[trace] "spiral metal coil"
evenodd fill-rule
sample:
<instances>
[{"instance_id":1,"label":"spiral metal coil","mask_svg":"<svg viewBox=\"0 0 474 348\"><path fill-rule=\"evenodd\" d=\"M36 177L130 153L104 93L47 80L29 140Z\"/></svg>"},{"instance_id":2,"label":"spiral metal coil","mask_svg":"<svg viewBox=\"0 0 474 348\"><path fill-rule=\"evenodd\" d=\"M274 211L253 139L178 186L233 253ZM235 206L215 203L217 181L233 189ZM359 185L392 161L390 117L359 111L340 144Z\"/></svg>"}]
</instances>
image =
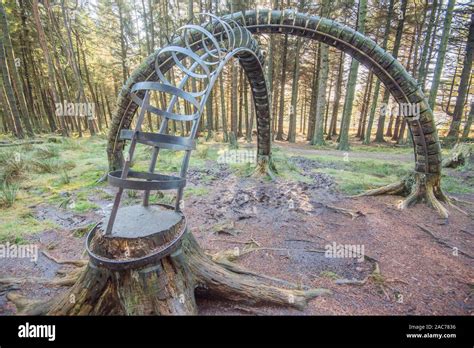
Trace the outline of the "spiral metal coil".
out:
<instances>
[{"instance_id":1,"label":"spiral metal coil","mask_svg":"<svg viewBox=\"0 0 474 348\"><path fill-rule=\"evenodd\" d=\"M139 106L140 110L134 130L122 130L120 136L122 140L130 140L130 146L125 158L123 169L109 173L108 178L109 184L119 188L114 203L105 234L111 234L123 191L124 189L145 190L143 205L148 207L150 190L177 190L175 210L179 211L186 180L186 174L191 152L196 146L195 139L201 114L218 76L228 61L237 55L243 66L250 64L249 55L253 55L252 64L263 64L263 56L250 32L231 19L225 21L209 13L197 14L197 18L206 20L202 25L188 24L176 30L181 40L174 40L172 44L158 50L155 60L156 81L137 82L131 87L130 94L133 101ZM160 148L176 150L185 152L179 176L162 175L154 173ZM129 170L137 143L152 146L153 150L148 172L138 172ZM189 136L185 137L167 134L169 120L187 122L191 123ZM158 133L143 132L141 128L147 111L162 118ZM151 92L159 92L166 97L161 99L168 101L166 107L158 107L151 104Z\"/></svg>"}]
</instances>

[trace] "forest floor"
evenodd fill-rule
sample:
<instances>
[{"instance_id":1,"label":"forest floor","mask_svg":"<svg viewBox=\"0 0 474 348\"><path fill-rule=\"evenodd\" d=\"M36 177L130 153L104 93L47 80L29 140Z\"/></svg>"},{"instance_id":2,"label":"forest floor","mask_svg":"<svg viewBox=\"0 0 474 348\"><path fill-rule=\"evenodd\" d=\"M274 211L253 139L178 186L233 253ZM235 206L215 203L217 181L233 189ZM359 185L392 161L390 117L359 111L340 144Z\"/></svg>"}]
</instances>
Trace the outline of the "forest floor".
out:
<instances>
[{"instance_id":1,"label":"forest floor","mask_svg":"<svg viewBox=\"0 0 474 348\"><path fill-rule=\"evenodd\" d=\"M332 294L312 300L303 312L283 307L259 306L215 299L198 297L199 314L208 315L329 315L333 314L362 315L408 314L413 315L472 315L474 311L474 204L461 204L467 215L451 208L449 221L440 220L435 211L422 203L404 211L395 208L401 197L391 196L352 198L348 196L382 185L394 182L413 168L413 149L406 147L353 145L348 153L336 151L333 144L317 149L302 142L290 145L277 142L273 152L278 175L274 181L252 177L253 164L236 161L255 157L255 144L240 143L238 152L229 150L226 144L201 141L191 160L184 202L184 210L190 229L202 247L210 253L232 248L241 256L235 262L256 273L309 287L330 289ZM37 278L53 279L74 268L56 263L51 257L61 259L84 259L84 240L89 228L110 211L115 190L104 183L96 182L106 173L105 137L98 136L93 138L62 140L58 138L44 138L45 143L7 148L0 152L4 179L9 172L14 181L3 187L0 226L0 243L33 244L39 246L40 253L35 263L28 259L10 258L0 259L0 278L22 277L24 281L18 284L0 284L0 314L15 314L15 308L6 298L7 292L16 290L31 298L51 298L65 291L65 287L42 284ZM472 167L444 170L443 186L449 194L465 201L474 202L474 175ZM330 258L323 251L333 244L362 247L365 257ZM160 164L161 172L170 173L177 172L181 159L170 152L163 152ZM134 168L146 169L150 153L139 148ZM141 197L134 192L126 192L123 204L137 204ZM172 203L172 195L155 193L150 201ZM6 187L14 190L17 199L9 201ZM343 212L339 208L351 209L355 216ZM281 282L267 281L283 287Z\"/></svg>"}]
</instances>

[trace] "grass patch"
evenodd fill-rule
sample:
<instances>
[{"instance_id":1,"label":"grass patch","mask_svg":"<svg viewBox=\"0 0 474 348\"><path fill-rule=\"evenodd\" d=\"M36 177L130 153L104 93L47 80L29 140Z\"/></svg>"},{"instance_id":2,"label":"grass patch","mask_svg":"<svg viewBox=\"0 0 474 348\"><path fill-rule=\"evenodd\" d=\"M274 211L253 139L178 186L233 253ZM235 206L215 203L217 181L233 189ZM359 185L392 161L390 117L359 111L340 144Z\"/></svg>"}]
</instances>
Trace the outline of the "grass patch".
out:
<instances>
[{"instance_id":1,"label":"grass patch","mask_svg":"<svg viewBox=\"0 0 474 348\"><path fill-rule=\"evenodd\" d=\"M316 170L319 172L325 173L334 177L340 191L348 195L353 195L361 193L364 191L385 185L395 182L400 179L396 175L385 177L381 177L350 171L340 169L326 168Z\"/></svg>"},{"instance_id":2,"label":"grass patch","mask_svg":"<svg viewBox=\"0 0 474 348\"><path fill-rule=\"evenodd\" d=\"M342 278L334 272L330 271L324 271L320 273L320 275L321 277L333 280L335 280Z\"/></svg>"},{"instance_id":3,"label":"grass patch","mask_svg":"<svg viewBox=\"0 0 474 348\"><path fill-rule=\"evenodd\" d=\"M77 228L72 231L73 235L74 236L79 238L83 237L94 227L96 223L91 223L87 225L82 227Z\"/></svg>"},{"instance_id":4,"label":"grass patch","mask_svg":"<svg viewBox=\"0 0 474 348\"><path fill-rule=\"evenodd\" d=\"M62 170L67 168L71 168L71 166L74 166L72 162L64 162L58 159L54 158L46 158L44 159L35 159L31 161L33 168L34 172L38 174L52 173L56 173Z\"/></svg>"},{"instance_id":5,"label":"grass patch","mask_svg":"<svg viewBox=\"0 0 474 348\"><path fill-rule=\"evenodd\" d=\"M100 208L98 205L89 201L83 200L79 200L73 203L72 203L70 207L71 207L73 211L80 213L83 213L95 210Z\"/></svg>"},{"instance_id":6,"label":"grass patch","mask_svg":"<svg viewBox=\"0 0 474 348\"><path fill-rule=\"evenodd\" d=\"M470 180L464 181L459 178L455 176L443 174L442 177L442 187L445 192L452 194L470 194L474 193L474 180Z\"/></svg>"},{"instance_id":7,"label":"grass patch","mask_svg":"<svg viewBox=\"0 0 474 348\"><path fill-rule=\"evenodd\" d=\"M24 153L10 150L11 151L0 151L0 183L10 184L17 181L23 179L28 171L29 167L28 163L28 159Z\"/></svg>"},{"instance_id":8,"label":"grass patch","mask_svg":"<svg viewBox=\"0 0 474 348\"><path fill-rule=\"evenodd\" d=\"M199 144L195 152L196 153L196 157L200 159L205 159L209 157L209 146L201 144Z\"/></svg>"},{"instance_id":9,"label":"grass patch","mask_svg":"<svg viewBox=\"0 0 474 348\"><path fill-rule=\"evenodd\" d=\"M45 146L44 145L36 147L33 155L35 158L42 159L46 159L55 158L59 157L59 152L60 148L58 146L52 145L47 145Z\"/></svg>"},{"instance_id":10,"label":"grass patch","mask_svg":"<svg viewBox=\"0 0 474 348\"><path fill-rule=\"evenodd\" d=\"M165 194L160 191L158 191L154 194L150 195L149 199L149 203L152 204L165 204L174 206L175 202L175 196L171 194Z\"/></svg>"},{"instance_id":11,"label":"grass patch","mask_svg":"<svg viewBox=\"0 0 474 348\"><path fill-rule=\"evenodd\" d=\"M18 205L13 208L3 209L0 219L0 243L5 243L7 242L19 244L25 243L27 237L31 235L48 229L57 228L58 226L52 222L47 220L37 220L28 208Z\"/></svg>"},{"instance_id":12,"label":"grass patch","mask_svg":"<svg viewBox=\"0 0 474 348\"><path fill-rule=\"evenodd\" d=\"M351 151L356 152L369 152L376 153L399 154L413 154L413 146L409 145L403 146L392 146L372 144L371 145L351 144Z\"/></svg>"},{"instance_id":13,"label":"grass patch","mask_svg":"<svg viewBox=\"0 0 474 348\"><path fill-rule=\"evenodd\" d=\"M191 196L204 196L210 193L210 191L207 187L199 186L197 187L189 187L185 189L184 193L184 197L187 198Z\"/></svg>"},{"instance_id":14,"label":"grass patch","mask_svg":"<svg viewBox=\"0 0 474 348\"><path fill-rule=\"evenodd\" d=\"M14 203L16 199L18 190L18 186L15 184L7 184L5 183L0 186L0 207L4 207L8 208L12 206Z\"/></svg>"}]
</instances>

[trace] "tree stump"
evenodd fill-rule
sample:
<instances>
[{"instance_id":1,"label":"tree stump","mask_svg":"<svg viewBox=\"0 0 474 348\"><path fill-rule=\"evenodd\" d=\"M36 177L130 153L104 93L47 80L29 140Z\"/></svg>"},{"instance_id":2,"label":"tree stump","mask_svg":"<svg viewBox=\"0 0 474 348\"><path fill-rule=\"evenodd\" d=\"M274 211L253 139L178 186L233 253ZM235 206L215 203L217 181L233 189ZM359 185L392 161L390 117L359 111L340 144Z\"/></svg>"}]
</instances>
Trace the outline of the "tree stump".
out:
<instances>
[{"instance_id":1,"label":"tree stump","mask_svg":"<svg viewBox=\"0 0 474 348\"><path fill-rule=\"evenodd\" d=\"M87 238L87 247L90 258L89 262L84 268L75 284L59 298L46 301L31 301L14 294L9 294L8 298L17 304L20 314L39 315L192 315L198 314L194 291L198 289L200 294L256 304L277 304L303 309L310 299L330 292L324 289L301 290L296 285L291 289L286 289L267 284L253 275L246 275L244 270L228 262L215 262L201 249L192 235L187 229L185 217L169 206L157 205L148 207L138 206L120 208L112 235L106 235L101 229L104 224L99 224L92 229Z\"/></svg>"}]
</instances>

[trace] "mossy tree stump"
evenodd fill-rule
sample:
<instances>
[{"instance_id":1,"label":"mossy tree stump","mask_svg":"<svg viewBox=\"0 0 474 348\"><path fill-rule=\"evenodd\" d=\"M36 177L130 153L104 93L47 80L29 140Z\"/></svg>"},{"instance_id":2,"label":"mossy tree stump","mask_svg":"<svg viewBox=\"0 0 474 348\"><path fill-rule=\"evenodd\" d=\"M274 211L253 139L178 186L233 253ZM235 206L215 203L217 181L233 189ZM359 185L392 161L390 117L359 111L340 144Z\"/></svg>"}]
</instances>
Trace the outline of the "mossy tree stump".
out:
<instances>
[{"instance_id":1,"label":"mossy tree stump","mask_svg":"<svg viewBox=\"0 0 474 348\"><path fill-rule=\"evenodd\" d=\"M75 284L59 298L46 301L30 301L20 296L13 295L8 298L17 304L20 314L41 315L189 315L199 314L195 299L195 289L202 295L247 302L253 305L260 304L277 304L302 309L310 299L330 292L323 289L302 290L297 287L286 289L267 284L254 275L246 275L243 269L229 261L223 262L215 261L204 253L191 233L187 230L184 215L176 223L165 225L162 213L158 215L156 210L148 213L155 214L154 221L167 226L161 230L156 223L150 227L151 220L143 215L135 220L142 229L131 232L121 229L132 225L123 221L129 216L123 212L127 210L135 212L155 207L134 206L124 208L119 212L116 224L119 228L110 237L101 231L101 225L96 226L88 237L89 262L80 274ZM158 231L150 234L152 228ZM166 255L161 257L163 249Z\"/></svg>"}]
</instances>

